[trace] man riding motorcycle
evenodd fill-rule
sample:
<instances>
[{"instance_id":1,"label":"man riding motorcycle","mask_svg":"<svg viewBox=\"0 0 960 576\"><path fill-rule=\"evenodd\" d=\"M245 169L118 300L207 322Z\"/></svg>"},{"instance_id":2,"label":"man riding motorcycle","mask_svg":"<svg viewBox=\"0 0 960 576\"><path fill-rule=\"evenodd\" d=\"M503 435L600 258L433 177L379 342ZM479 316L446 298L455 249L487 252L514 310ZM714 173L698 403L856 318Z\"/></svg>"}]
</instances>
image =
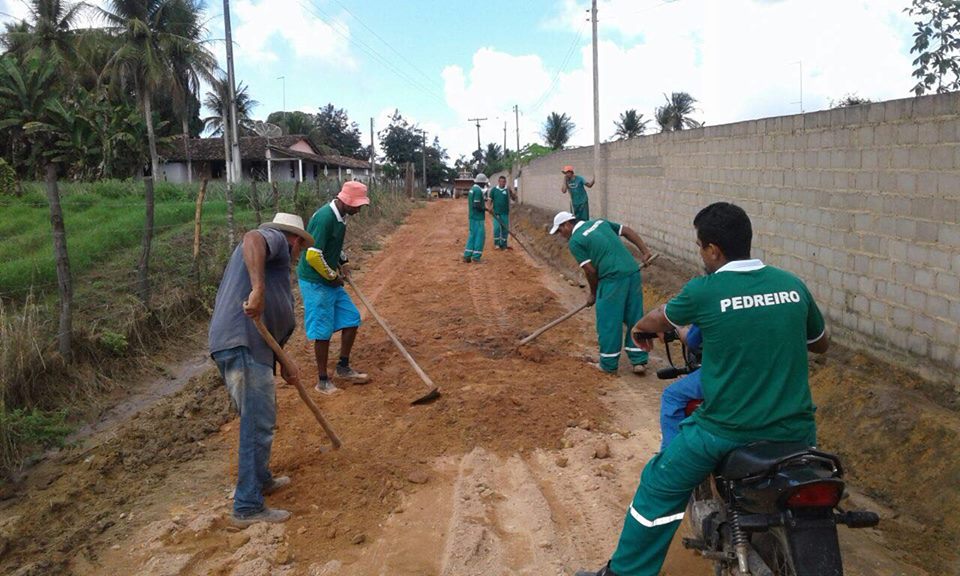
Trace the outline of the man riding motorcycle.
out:
<instances>
[{"instance_id":1,"label":"man riding motorcycle","mask_svg":"<svg viewBox=\"0 0 960 576\"><path fill-rule=\"evenodd\" d=\"M748 215L736 205L721 202L705 207L694 219L700 255L708 274L688 282L677 296L664 305L647 313L634 327L634 332L662 332L695 323L702 331L704 356L701 370L704 404L689 418L683 421L675 438L646 464L635 496L626 516L618 545L609 563L598 572L579 572L577 576L657 576L693 489L707 478L728 452L757 440L815 443L814 408L808 382L807 350L824 353L830 344L822 316L805 284L792 274L750 258L752 228ZM649 350L653 341L645 340L637 343Z\"/></svg>"}]
</instances>

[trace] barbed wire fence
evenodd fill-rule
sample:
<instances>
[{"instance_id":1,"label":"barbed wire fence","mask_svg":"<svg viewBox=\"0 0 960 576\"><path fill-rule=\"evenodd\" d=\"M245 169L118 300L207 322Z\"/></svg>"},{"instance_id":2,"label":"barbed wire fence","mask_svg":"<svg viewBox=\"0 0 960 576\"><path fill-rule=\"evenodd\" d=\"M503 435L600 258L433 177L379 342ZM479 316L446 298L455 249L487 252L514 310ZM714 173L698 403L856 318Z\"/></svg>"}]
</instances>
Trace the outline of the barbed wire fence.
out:
<instances>
[{"instance_id":1,"label":"barbed wire fence","mask_svg":"<svg viewBox=\"0 0 960 576\"><path fill-rule=\"evenodd\" d=\"M67 328L72 339L71 349L79 361L131 354L146 347L189 317L209 312L223 269L235 246L230 246L225 182L201 180L192 184L155 183L154 223L147 236L143 182L61 183L60 189L73 293L68 304L73 313L73 324ZM28 183L21 198L0 197L0 236L10 236L10 245L21 249L22 258L4 264L5 271L0 271L0 331L5 335L0 345L0 406L33 406L44 403L40 384L62 332L56 321L58 279L49 235L21 229L21 219L39 223L49 207L41 183ZM273 217L276 210L298 214L307 222L314 211L334 198L343 182L322 178L303 182L247 182L233 186L235 238ZM361 220L382 218L391 204L406 199L403 180L380 179L368 183L372 204L360 215Z\"/></svg>"}]
</instances>

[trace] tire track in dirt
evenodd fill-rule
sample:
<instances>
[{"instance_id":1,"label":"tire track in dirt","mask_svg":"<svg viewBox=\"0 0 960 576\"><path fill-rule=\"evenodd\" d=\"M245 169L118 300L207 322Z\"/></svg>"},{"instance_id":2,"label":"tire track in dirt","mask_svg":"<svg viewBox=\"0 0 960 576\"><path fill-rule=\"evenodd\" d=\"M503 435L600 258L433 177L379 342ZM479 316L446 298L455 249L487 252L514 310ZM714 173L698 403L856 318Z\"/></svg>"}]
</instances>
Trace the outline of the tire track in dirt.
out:
<instances>
[{"instance_id":1,"label":"tire track in dirt","mask_svg":"<svg viewBox=\"0 0 960 576\"><path fill-rule=\"evenodd\" d=\"M489 253L479 267L458 262L467 231L465 203L442 200L417 209L378 254L359 258L357 281L427 372L443 389L443 396L430 406L412 407L408 403L424 389L381 330L369 323L360 330L353 363L373 376L371 385L346 387L339 395L314 397L346 443L338 452L323 451L326 441L290 386L278 387L278 423L271 469L293 477L292 485L268 499L269 505L288 509L294 514L287 524L236 530L223 520L230 504L225 495L236 467L236 421L211 438L212 459L189 462L174 494L163 484L151 488L151 507L162 518L145 526L112 536L113 546L97 548L71 567L77 574L222 575L398 576L571 575L576 568L598 568L612 552L643 464L659 443L656 407L663 385L652 376L604 377L581 362L581 350L596 347L591 318L585 314L555 328L518 354L510 351L516 335L555 318L583 297L583 291L560 283L554 271L536 267L519 251ZM671 550L664 572L672 576L696 576L710 573L710 567L687 550ZM307 383L317 376L310 345L299 331L288 345ZM200 475L206 482L188 482L211 461L218 462L217 472ZM139 510L143 500L124 503L126 508Z\"/></svg>"}]
</instances>

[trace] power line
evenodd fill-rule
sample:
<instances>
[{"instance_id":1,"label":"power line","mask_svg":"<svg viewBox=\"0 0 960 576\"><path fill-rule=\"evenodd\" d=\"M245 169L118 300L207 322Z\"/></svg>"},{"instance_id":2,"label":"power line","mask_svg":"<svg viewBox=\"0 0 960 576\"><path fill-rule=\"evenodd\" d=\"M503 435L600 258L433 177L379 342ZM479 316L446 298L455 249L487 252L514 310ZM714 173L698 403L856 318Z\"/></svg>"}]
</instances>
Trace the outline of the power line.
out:
<instances>
[{"instance_id":1,"label":"power line","mask_svg":"<svg viewBox=\"0 0 960 576\"><path fill-rule=\"evenodd\" d=\"M299 4L313 16L330 27L336 33L365 52L393 73L431 98L445 105L446 101L421 83L393 65L390 61L369 45L353 37L347 32L342 31L338 26L343 27L337 20L324 11L312 0L305 0L310 6L298 0Z\"/></svg>"},{"instance_id":2,"label":"power line","mask_svg":"<svg viewBox=\"0 0 960 576\"><path fill-rule=\"evenodd\" d=\"M566 69L570 59L575 51L582 37L583 32L586 26L586 22L584 22L579 29L576 37L567 52L561 65L554 76L549 87L529 110L531 114L537 112L556 88L560 76Z\"/></svg>"},{"instance_id":3,"label":"power line","mask_svg":"<svg viewBox=\"0 0 960 576\"><path fill-rule=\"evenodd\" d=\"M364 28L372 34L412 68L432 84L435 80L425 73L405 56L404 54L396 49L386 40L378 34L361 19L356 15L344 4L338 0L333 0L339 5Z\"/></svg>"}]
</instances>

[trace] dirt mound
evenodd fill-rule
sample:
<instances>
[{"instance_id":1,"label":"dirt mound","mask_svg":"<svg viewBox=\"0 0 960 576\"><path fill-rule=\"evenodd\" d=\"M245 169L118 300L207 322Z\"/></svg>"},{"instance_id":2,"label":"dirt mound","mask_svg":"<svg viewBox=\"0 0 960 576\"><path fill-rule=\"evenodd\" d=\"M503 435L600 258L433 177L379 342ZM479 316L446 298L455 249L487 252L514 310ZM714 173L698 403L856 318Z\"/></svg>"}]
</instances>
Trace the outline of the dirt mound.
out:
<instances>
[{"instance_id":1,"label":"dirt mound","mask_svg":"<svg viewBox=\"0 0 960 576\"><path fill-rule=\"evenodd\" d=\"M2 507L4 519L0 532L0 569L23 576L64 572L69 562L77 557L96 558L95 548L105 539L104 533L125 519L129 504L163 483L176 464L198 458L207 448L203 441L230 418L229 401L218 375L212 370L191 380L180 393L139 414L116 431L113 438L88 451L64 453L59 460L42 464L32 471L30 477ZM17 514L10 517L4 509L17 507Z\"/></svg>"}]
</instances>

